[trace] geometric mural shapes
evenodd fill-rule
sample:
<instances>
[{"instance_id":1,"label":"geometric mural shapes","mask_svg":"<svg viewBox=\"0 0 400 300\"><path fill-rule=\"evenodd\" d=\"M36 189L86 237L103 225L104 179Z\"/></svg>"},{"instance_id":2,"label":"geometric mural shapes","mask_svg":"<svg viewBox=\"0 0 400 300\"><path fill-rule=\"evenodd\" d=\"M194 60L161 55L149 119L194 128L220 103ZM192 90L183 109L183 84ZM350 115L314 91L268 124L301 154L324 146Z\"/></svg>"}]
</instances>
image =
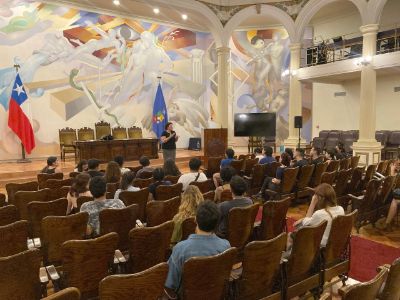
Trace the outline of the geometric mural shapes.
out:
<instances>
[{"instance_id":1,"label":"geometric mural shapes","mask_svg":"<svg viewBox=\"0 0 400 300\"><path fill-rule=\"evenodd\" d=\"M66 121L73 117L79 113L84 109L92 103L90 101L84 93L75 89L71 88L56 92L50 94L50 108L58 114L62 118Z\"/></svg>"},{"instance_id":2,"label":"geometric mural shapes","mask_svg":"<svg viewBox=\"0 0 400 300\"><path fill-rule=\"evenodd\" d=\"M196 35L197 34L192 31L179 28L172 31L166 35L162 41L163 48L165 51L184 48L196 45Z\"/></svg>"},{"instance_id":3,"label":"geometric mural shapes","mask_svg":"<svg viewBox=\"0 0 400 300\"><path fill-rule=\"evenodd\" d=\"M164 75L163 73L163 80L177 89L177 91L184 93L190 96L191 98L196 99L200 98L202 95L206 90L206 86L202 84L196 83L190 80L185 79L181 77L178 77L170 75L165 73Z\"/></svg>"}]
</instances>

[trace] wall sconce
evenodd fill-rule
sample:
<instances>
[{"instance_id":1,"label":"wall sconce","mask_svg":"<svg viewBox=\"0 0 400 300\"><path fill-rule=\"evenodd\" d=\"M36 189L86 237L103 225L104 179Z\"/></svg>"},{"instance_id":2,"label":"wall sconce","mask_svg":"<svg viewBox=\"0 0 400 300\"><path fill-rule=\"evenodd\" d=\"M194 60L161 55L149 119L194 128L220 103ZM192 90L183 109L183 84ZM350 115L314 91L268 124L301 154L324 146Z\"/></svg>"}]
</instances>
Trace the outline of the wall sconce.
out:
<instances>
[{"instance_id":1,"label":"wall sconce","mask_svg":"<svg viewBox=\"0 0 400 300\"><path fill-rule=\"evenodd\" d=\"M371 64L372 60L372 56L368 55L369 56L363 56L359 58L357 58L354 62L355 65L359 66L363 65L361 66L366 66L370 64Z\"/></svg>"},{"instance_id":2,"label":"wall sconce","mask_svg":"<svg viewBox=\"0 0 400 300\"><path fill-rule=\"evenodd\" d=\"M297 70L291 70L287 69L281 74L283 78L284 77L291 75L292 76L296 76L297 74Z\"/></svg>"}]
</instances>

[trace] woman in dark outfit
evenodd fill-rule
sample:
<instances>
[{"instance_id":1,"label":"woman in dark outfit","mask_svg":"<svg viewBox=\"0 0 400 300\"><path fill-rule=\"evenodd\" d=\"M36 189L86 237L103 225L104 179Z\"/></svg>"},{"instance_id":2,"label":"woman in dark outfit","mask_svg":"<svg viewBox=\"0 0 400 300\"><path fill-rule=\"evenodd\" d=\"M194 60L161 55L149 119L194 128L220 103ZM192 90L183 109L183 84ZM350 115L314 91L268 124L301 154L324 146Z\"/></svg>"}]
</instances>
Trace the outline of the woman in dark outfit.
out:
<instances>
[{"instance_id":1,"label":"woman in dark outfit","mask_svg":"<svg viewBox=\"0 0 400 300\"><path fill-rule=\"evenodd\" d=\"M161 140L162 144L161 144L163 152L163 156L164 162L169 159L171 159L175 162L176 154L176 141L178 141L179 137L177 136L175 131L173 131L173 124L170 122L168 122L165 127L165 131L163 132L161 136Z\"/></svg>"}]
</instances>

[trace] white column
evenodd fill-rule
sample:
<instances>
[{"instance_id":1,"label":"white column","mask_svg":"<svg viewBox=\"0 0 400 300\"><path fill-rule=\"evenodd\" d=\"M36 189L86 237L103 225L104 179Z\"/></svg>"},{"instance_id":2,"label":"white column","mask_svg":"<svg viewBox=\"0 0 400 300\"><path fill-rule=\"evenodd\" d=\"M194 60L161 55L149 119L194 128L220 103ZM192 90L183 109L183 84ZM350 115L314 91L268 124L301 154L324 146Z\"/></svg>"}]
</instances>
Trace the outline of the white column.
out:
<instances>
[{"instance_id":1,"label":"white column","mask_svg":"<svg viewBox=\"0 0 400 300\"><path fill-rule=\"evenodd\" d=\"M203 59L205 51L200 49L195 49L191 50L192 57L191 55L192 66L192 81L199 84L203 85L204 81L203 66ZM200 105L204 106L204 97L202 96L198 99L197 99L200 104Z\"/></svg>"},{"instance_id":2,"label":"white column","mask_svg":"<svg viewBox=\"0 0 400 300\"><path fill-rule=\"evenodd\" d=\"M353 144L353 155L360 155L360 163L368 165L379 162L381 154L381 144L375 140L376 122L376 72L373 65L373 61L362 65L361 69L360 100L359 134L359 140ZM376 53L376 44L378 28L379 28L378 24L372 24L359 27L363 35L363 57L371 56L372 58Z\"/></svg>"},{"instance_id":3,"label":"white column","mask_svg":"<svg viewBox=\"0 0 400 300\"><path fill-rule=\"evenodd\" d=\"M294 116L302 116L302 88L301 83L294 74L300 67L300 61L301 43L293 43L289 46L290 50L290 76L289 105L289 136L284 142L285 148L297 148L299 141L299 130L294 127ZM305 144L305 140L301 140L301 145Z\"/></svg>"},{"instance_id":4,"label":"white column","mask_svg":"<svg viewBox=\"0 0 400 300\"><path fill-rule=\"evenodd\" d=\"M223 46L218 48L217 47L218 65L218 103L216 115L216 123L220 124L224 128L228 128L228 132L230 130L229 125L234 126L228 123L228 117L229 111L228 107L229 101L228 102L229 94L229 77L230 75L229 68L230 48Z\"/></svg>"}]
</instances>

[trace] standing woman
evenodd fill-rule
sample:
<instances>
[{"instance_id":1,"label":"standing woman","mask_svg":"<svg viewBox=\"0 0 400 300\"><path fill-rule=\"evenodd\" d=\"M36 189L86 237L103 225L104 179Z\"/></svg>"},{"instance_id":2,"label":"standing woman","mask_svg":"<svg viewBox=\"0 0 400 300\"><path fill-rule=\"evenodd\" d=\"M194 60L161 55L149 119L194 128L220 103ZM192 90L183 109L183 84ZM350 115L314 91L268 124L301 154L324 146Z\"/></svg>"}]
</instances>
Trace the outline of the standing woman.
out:
<instances>
[{"instance_id":1,"label":"standing woman","mask_svg":"<svg viewBox=\"0 0 400 300\"><path fill-rule=\"evenodd\" d=\"M165 127L165 131L163 132L161 136L161 140L162 144L161 144L163 152L163 156L164 162L169 159L171 159L175 162L176 154L176 141L178 141L179 137L177 136L175 131L173 131L173 124L170 122L168 122Z\"/></svg>"}]
</instances>

